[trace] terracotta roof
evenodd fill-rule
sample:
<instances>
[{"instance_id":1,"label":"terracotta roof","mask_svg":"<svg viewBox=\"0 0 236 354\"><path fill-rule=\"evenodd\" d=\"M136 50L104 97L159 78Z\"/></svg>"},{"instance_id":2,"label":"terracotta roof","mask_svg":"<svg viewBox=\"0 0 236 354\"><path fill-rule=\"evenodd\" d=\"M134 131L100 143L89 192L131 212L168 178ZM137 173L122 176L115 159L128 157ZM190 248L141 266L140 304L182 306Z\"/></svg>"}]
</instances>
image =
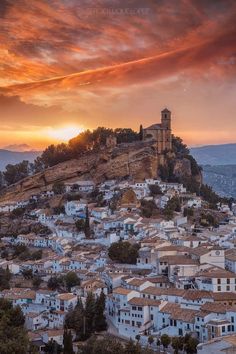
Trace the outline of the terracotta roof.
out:
<instances>
[{"instance_id":1,"label":"terracotta roof","mask_svg":"<svg viewBox=\"0 0 236 354\"><path fill-rule=\"evenodd\" d=\"M130 280L128 279L127 281L128 285L137 286L137 287L143 284L147 281L149 280L142 278L134 278Z\"/></svg>"},{"instance_id":2,"label":"terracotta roof","mask_svg":"<svg viewBox=\"0 0 236 354\"><path fill-rule=\"evenodd\" d=\"M191 322L193 323L195 319L195 317L198 312L197 310L188 309L184 308L181 308L179 304L171 303L167 303L159 312L171 314L170 315L171 319L178 320L180 320L184 322Z\"/></svg>"},{"instance_id":3,"label":"terracotta roof","mask_svg":"<svg viewBox=\"0 0 236 354\"><path fill-rule=\"evenodd\" d=\"M189 300L201 300L203 298L213 298L214 294L212 292L203 290L196 290L188 289L190 290L186 290L185 294L183 296L184 299Z\"/></svg>"},{"instance_id":4,"label":"terracotta roof","mask_svg":"<svg viewBox=\"0 0 236 354\"><path fill-rule=\"evenodd\" d=\"M226 305L212 302L207 302L201 306L201 311L207 312L212 313L210 312L217 313L221 313L225 314L227 309L227 307Z\"/></svg>"},{"instance_id":5,"label":"terracotta roof","mask_svg":"<svg viewBox=\"0 0 236 354\"><path fill-rule=\"evenodd\" d=\"M182 255L171 255L167 256L164 256L159 258L159 262L166 262L170 265L198 265L199 263L198 261L190 258L190 257Z\"/></svg>"},{"instance_id":6,"label":"terracotta roof","mask_svg":"<svg viewBox=\"0 0 236 354\"><path fill-rule=\"evenodd\" d=\"M65 301L73 299L76 297L77 297L77 296L71 293L62 293L64 294L59 294L58 293L57 298L61 300L67 300Z\"/></svg>"},{"instance_id":7,"label":"terracotta roof","mask_svg":"<svg viewBox=\"0 0 236 354\"><path fill-rule=\"evenodd\" d=\"M216 278L236 278L236 274L232 272L228 271L224 269L213 267L206 270L201 271L196 274L196 277Z\"/></svg>"},{"instance_id":8,"label":"terracotta roof","mask_svg":"<svg viewBox=\"0 0 236 354\"><path fill-rule=\"evenodd\" d=\"M214 301L227 301L234 300L235 302L236 298L236 293L230 292L215 292L217 293L213 293L213 297Z\"/></svg>"},{"instance_id":9,"label":"terracotta roof","mask_svg":"<svg viewBox=\"0 0 236 354\"><path fill-rule=\"evenodd\" d=\"M125 295L129 294L132 290L120 287L116 287L118 288L113 289L113 294Z\"/></svg>"},{"instance_id":10,"label":"terracotta roof","mask_svg":"<svg viewBox=\"0 0 236 354\"><path fill-rule=\"evenodd\" d=\"M130 300L127 302L131 305L134 305L142 307L145 306L159 306L161 303L161 301L154 300L141 298L137 297L135 297Z\"/></svg>"},{"instance_id":11,"label":"terracotta roof","mask_svg":"<svg viewBox=\"0 0 236 354\"><path fill-rule=\"evenodd\" d=\"M174 288L161 288L153 287L149 287L143 290L142 291L143 294L154 295L158 296L165 295L182 296L185 294L186 290L182 289Z\"/></svg>"}]
</instances>

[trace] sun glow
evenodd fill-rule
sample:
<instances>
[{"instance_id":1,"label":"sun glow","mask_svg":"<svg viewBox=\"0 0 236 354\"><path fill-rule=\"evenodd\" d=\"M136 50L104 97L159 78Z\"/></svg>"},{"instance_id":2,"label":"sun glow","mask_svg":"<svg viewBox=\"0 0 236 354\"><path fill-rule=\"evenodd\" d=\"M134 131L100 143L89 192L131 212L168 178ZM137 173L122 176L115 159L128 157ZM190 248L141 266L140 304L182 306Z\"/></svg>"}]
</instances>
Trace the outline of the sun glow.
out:
<instances>
[{"instance_id":1,"label":"sun glow","mask_svg":"<svg viewBox=\"0 0 236 354\"><path fill-rule=\"evenodd\" d=\"M50 137L58 141L64 142L68 142L67 141L81 133L84 129L83 127L75 125L70 125L72 126L65 126L56 128L52 128L48 129L47 134Z\"/></svg>"}]
</instances>

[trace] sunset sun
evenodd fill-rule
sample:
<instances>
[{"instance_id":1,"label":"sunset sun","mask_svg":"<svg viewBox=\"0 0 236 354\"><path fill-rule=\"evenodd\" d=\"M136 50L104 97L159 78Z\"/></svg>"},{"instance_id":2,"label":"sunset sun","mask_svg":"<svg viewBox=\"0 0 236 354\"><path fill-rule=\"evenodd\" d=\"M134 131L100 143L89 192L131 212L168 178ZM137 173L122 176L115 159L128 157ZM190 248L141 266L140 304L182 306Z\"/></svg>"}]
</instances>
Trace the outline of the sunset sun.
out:
<instances>
[{"instance_id":1,"label":"sunset sun","mask_svg":"<svg viewBox=\"0 0 236 354\"><path fill-rule=\"evenodd\" d=\"M68 141L72 138L76 136L81 133L84 129L83 127L76 125L66 125L68 126L64 126L56 128L52 128L48 129L47 134L50 137L58 141L66 142Z\"/></svg>"}]
</instances>

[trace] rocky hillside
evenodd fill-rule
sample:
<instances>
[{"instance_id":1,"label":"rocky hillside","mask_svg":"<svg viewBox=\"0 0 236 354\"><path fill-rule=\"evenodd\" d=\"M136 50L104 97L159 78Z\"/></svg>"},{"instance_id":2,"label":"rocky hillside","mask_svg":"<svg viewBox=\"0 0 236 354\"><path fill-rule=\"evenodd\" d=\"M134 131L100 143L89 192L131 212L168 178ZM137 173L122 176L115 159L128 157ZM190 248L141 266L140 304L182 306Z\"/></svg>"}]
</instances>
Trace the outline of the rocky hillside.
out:
<instances>
[{"instance_id":1,"label":"rocky hillside","mask_svg":"<svg viewBox=\"0 0 236 354\"><path fill-rule=\"evenodd\" d=\"M58 164L32 176L28 177L9 187L2 193L0 201L8 201L23 200L28 198L32 195L51 189L53 184L60 181L66 182L67 181L73 182L77 180L93 180L96 182L101 182L107 179L122 178L130 176L137 180L142 180L145 178L154 178L158 176L160 171L160 165L165 166L171 161L174 175L179 178L184 177L192 177L192 171L190 159L177 157L175 153L168 154L160 158L157 154L156 148L154 142L149 142L137 141L129 144L120 144L113 148L103 148L102 150L84 153L84 155L78 159L71 160ZM195 173L195 180L201 182L201 175Z\"/></svg>"}]
</instances>

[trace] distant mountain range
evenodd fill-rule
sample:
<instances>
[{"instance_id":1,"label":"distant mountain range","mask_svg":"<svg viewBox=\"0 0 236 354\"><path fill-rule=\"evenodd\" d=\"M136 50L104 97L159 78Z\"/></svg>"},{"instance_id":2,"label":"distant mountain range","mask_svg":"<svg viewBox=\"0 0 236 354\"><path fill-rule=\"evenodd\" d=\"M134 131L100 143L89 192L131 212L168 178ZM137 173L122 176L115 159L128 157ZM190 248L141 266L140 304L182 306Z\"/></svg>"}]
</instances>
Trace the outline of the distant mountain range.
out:
<instances>
[{"instance_id":1,"label":"distant mountain range","mask_svg":"<svg viewBox=\"0 0 236 354\"><path fill-rule=\"evenodd\" d=\"M27 161L32 162L42 153L39 151L29 151L21 152L11 151L3 149L0 149L0 171L3 171L5 168L7 164L15 164L23 161L24 160L29 160Z\"/></svg>"},{"instance_id":2,"label":"distant mountain range","mask_svg":"<svg viewBox=\"0 0 236 354\"><path fill-rule=\"evenodd\" d=\"M193 148L190 149L192 155L203 168L203 178L204 182L212 187L219 195L223 196L232 197L236 198L236 144L225 144L221 145L212 145Z\"/></svg>"},{"instance_id":3,"label":"distant mountain range","mask_svg":"<svg viewBox=\"0 0 236 354\"><path fill-rule=\"evenodd\" d=\"M213 165L211 166L220 165L232 165L236 164L236 143L232 143L234 144L211 145L199 147L191 148L190 151L192 155L197 161L199 164L204 165Z\"/></svg>"}]
</instances>

